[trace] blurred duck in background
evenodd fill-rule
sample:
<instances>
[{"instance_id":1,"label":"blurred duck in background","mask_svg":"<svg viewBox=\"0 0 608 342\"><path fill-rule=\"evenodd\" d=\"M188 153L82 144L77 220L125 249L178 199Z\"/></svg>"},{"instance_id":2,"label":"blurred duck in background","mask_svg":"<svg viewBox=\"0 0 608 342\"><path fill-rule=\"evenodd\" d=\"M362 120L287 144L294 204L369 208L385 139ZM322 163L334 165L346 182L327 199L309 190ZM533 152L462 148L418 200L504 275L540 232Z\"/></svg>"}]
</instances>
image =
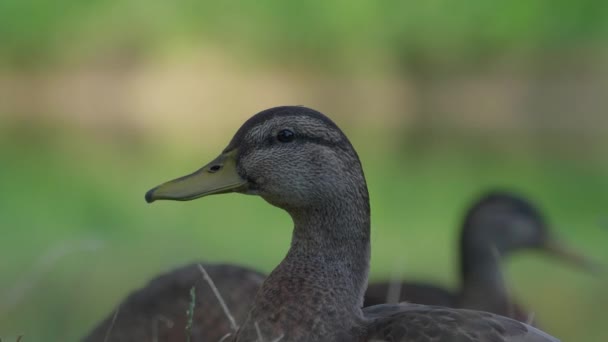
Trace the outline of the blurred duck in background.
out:
<instances>
[{"instance_id":1,"label":"blurred duck in background","mask_svg":"<svg viewBox=\"0 0 608 342\"><path fill-rule=\"evenodd\" d=\"M593 273L600 271L600 266L562 244L551 232L542 216L534 206L521 197L511 193L495 191L487 194L473 204L466 214L460 239L460 288L453 292L430 284L399 282L378 282L370 284L365 296L365 306L406 301L414 303L472 309L490 312L516 319L523 322L533 323L534 316L522 308L511 297L501 269L501 260L516 251L532 249L538 250L565 261L577 267Z\"/></svg>"},{"instance_id":2,"label":"blurred duck in background","mask_svg":"<svg viewBox=\"0 0 608 342\"><path fill-rule=\"evenodd\" d=\"M256 294L264 279L264 275L248 268L225 264L191 264L166 273L152 280L144 287L131 293L125 300L84 338L84 342L103 342L107 341L120 342L145 341L188 341L186 328L189 318L188 311L193 301L190 291L194 287L194 307L190 335L192 341L219 341L244 321ZM226 314L220 302L220 297L232 316ZM215 295L211 283L219 292L219 297ZM203 272L212 279L212 283L206 280Z\"/></svg>"}]
</instances>

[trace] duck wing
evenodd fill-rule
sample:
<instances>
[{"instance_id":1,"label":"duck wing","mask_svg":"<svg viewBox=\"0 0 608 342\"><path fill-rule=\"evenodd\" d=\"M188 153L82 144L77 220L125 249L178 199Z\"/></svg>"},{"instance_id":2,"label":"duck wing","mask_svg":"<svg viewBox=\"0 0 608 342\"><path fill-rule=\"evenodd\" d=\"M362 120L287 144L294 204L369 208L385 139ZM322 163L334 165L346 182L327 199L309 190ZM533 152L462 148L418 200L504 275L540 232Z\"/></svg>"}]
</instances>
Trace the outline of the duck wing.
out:
<instances>
[{"instance_id":1,"label":"duck wing","mask_svg":"<svg viewBox=\"0 0 608 342\"><path fill-rule=\"evenodd\" d=\"M559 340L535 328L512 319L485 312L470 310L410 304L402 304L398 305L378 305L366 308L362 311L368 320L364 341L409 342L559 342Z\"/></svg>"}]
</instances>

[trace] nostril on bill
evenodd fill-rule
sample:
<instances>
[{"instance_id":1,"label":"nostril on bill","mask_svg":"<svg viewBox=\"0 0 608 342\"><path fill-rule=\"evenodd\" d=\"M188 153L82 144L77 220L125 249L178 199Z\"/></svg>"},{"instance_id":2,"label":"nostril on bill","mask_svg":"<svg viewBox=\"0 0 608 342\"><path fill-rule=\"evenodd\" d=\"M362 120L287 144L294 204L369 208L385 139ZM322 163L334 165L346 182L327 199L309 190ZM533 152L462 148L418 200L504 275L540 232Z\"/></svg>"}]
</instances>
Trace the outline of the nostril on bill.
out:
<instances>
[{"instance_id":1,"label":"nostril on bill","mask_svg":"<svg viewBox=\"0 0 608 342\"><path fill-rule=\"evenodd\" d=\"M217 164L212 166L207 170L211 173L214 173L218 171L222 168L222 165L219 165Z\"/></svg>"}]
</instances>

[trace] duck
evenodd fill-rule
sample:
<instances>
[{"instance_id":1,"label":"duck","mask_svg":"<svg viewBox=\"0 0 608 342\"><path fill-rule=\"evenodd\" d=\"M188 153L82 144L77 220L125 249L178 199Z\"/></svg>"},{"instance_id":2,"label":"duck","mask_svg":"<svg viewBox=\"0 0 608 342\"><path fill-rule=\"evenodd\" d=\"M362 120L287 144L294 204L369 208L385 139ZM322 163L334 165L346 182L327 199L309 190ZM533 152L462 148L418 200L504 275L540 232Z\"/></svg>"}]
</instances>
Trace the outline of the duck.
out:
<instances>
[{"instance_id":1,"label":"duck","mask_svg":"<svg viewBox=\"0 0 608 342\"><path fill-rule=\"evenodd\" d=\"M270 204L287 212L293 220L291 244L285 257L270 273L257 292L245 321L229 339L233 341L332 341L473 342L541 342L558 340L534 327L506 317L480 311L410 304L380 305L362 308L369 273L371 212L368 190L361 163L356 151L342 130L324 114L303 106L284 106L267 109L253 116L242 125L219 156L195 172L162 184L148 191L144 198L150 203L159 200L188 201L211 195L235 192L259 196Z\"/></svg>"},{"instance_id":2,"label":"duck","mask_svg":"<svg viewBox=\"0 0 608 342\"><path fill-rule=\"evenodd\" d=\"M519 194L503 190L493 190L484 194L471 205L464 218L459 242L460 252L460 288L455 291L451 291L438 286L422 283L397 281L392 283L387 281L371 283L366 291L364 306L407 301L412 303L472 309L490 312L528 323L537 323L533 313L526 310L511 297L501 267L501 261L514 253L524 250L538 250L593 273L597 272L599 266L580 253L566 246L550 229L549 225L536 206Z\"/></svg>"},{"instance_id":3,"label":"duck","mask_svg":"<svg viewBox=\"0 0 608 342\"><path fill-rule=\"evenodd\" d=\"M134 291L88 333L81 341L90 342L175 341L187 341L188 310L193 302L192 327L189 331L191 341L219 341L234 330L234 325L242 323L248 314L251 304L266 275L250 268L228 264L191 263L167 272L156 277L143 287ZM228 314L224 311L221 303L203 274L201 267L211 280L218 291L221 299L228 309ZM194 288L194 303L189 292Z\"/></svg>"}]
</instances>

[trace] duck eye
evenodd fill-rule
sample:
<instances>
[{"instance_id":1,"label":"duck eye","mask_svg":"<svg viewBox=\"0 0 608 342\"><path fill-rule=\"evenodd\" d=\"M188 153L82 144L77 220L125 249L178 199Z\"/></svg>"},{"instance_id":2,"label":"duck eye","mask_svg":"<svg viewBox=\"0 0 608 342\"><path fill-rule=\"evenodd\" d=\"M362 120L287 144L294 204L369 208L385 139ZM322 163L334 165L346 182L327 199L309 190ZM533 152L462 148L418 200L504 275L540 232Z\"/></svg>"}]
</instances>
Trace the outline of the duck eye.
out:
<instances>
[{"instance_id":1,"label":"duck eye","mask_svg":"<svg viewBox=\"0 0 608 342\"><path fill-rule=\"evenodd\" d=\"M293 141L295 138L295 134L293 131L286 129L285 129L278 132L277 137L278 141L285 143Z\"/></svg>"}]
</instances>

